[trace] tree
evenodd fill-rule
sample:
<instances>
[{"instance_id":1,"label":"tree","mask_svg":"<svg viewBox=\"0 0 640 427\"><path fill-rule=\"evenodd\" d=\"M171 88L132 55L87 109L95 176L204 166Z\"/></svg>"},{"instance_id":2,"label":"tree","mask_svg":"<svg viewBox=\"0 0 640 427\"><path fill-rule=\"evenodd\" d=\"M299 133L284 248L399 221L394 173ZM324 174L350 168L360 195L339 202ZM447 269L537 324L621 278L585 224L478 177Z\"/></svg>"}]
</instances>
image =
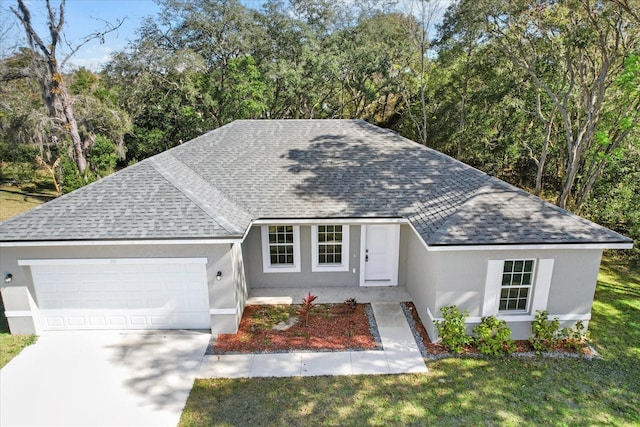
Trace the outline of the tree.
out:
<instances>
[{"instance_id":1,"label":"tree","mask_svg":"<svg viewBox=\"0 0 640 427\"><path fill-rule=\"evenodd\" d=\"M504 4L498 1L485 8L487 34L516 65L526 72L531 82L549 98L553 109L557 110L563 130L567 155L562 187L556 203L565 208L578 187L579 193L573 200L573 206L579 210L595 181L600 176L609 156L621 147L631 128L637 125L639 117L637 92L623 103L616 102L620 97L614 95L614 83L623 70L628 52L638 48L640 33L628 15L614 3L601 3L584 0L542 3L526 0ZM606 120L607 111L617 111L619 119Z\"/></svg>"},{"instance_id":2,"label":"tree","mask_svg":"<svg viewBox=\"0 0 640 427\"><path fill-rule=\"evenodd\" d=\"M81 138L76 117L74 111L73 100L65 84L62 72L65 64L80 47L92 40L98 38L102 39L106 34L116 30L122 24L120 20L116 26L109 26L104 32L98 32L88 36L78 45L72 48L70 52L60 61L57 56L57 48L62 40L63 28L65 24L65 0L61 0L57 12L49 0L45 0L48 16L49 40L45 41L36 31L33 27L31 13L23 0L17 0L17 9L11 6L11 10L19 20L25 31L31 50L38 53L34 55L35 65L32 70L36 75L39 82L43 100L48 112L60 134L65 134L70 138L73 150L74 158L78 171L83 175L87 166L86 151L89 144Z\"/></svg>"}]
</instances>

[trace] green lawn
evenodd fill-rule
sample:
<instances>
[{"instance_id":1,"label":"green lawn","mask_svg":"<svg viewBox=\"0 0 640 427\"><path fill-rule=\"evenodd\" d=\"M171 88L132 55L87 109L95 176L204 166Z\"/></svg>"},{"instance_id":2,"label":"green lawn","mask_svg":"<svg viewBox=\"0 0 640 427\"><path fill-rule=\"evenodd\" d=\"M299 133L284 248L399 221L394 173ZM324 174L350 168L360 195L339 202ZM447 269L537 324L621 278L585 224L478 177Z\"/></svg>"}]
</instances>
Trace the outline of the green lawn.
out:
<instances>
[{"instance_id":1,"label":"green lawn","mask_svg":"<svg viewBox=\"0 0 640 427\"><path fill-rule=\"evenodd\" d=\"M4 367L10 360L22 351L23 348L33 343L37 340L37 336L27 335L10 335L7 321L4 315L4 307L0 296L0 368Z\"/></svg>"},{"instance_id":2,"label":"green lawn","mask_svg":"<svg viewBox=\"0 0 640 427\"><path fill-rule=\"evenodd\" d=\"M0 185L0 221L8 219L43 203L44 201L53 197L55 193L47 188L47 183L42 184L39 180L37 185L27 185L20 187L5 185ZM0 296L0 369L4 366L25 347L35 342L38 337L23 335L10 335L8 325L4 313L4 307ZM3 176L8 174L3 170Z\"/></svg>"},{"instance_id":3,"label":"green lawn","mask_svg":"<svg viewBox=\"0 0 640 427\"><path fill-rule=\"evenodd\" d=\"M640 274L631 271L623 264L606 259L601 270L590 327L594 344L602 356L602 360L588 360L537 358L486 359L454 358L428 362L429 374L374 376L197 380L194 385L180 421L180 426L205 425L233 426L250 425L333 425L337 426L360 425L532 425L640 425L640 292Z\"/></svg>"}]
</instances>

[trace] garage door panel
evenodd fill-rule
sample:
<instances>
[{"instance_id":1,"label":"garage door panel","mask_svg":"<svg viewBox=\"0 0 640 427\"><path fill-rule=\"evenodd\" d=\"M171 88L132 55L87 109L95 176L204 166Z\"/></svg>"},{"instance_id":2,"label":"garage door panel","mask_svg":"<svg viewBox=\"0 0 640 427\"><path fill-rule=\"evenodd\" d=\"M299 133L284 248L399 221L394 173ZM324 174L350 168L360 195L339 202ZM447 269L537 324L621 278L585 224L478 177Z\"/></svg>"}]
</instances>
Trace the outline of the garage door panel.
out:
<instances>
[{"instance_id":1,"label":"garage door panel","mask_svg":"<svg viewBox=\"0 0 640 427\"><path fill-rule=\"evenodd\" d=\"M45 330L62 329L172 329L181 328L204 329L210 327L209 304L204 264L174 263L165 264L116 264L74 265L70 263L61 265L32 265L32 270L42 325Z\"/></svg>"}]
</instances>

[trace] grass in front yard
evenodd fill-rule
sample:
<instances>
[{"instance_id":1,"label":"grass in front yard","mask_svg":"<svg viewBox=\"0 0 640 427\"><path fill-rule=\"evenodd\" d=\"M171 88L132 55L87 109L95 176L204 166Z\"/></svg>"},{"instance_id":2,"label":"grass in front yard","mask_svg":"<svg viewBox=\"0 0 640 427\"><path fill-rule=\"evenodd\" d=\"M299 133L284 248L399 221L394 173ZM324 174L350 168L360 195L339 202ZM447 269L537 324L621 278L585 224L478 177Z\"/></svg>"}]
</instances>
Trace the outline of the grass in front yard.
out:
<instances>
[{"instance_id":1,"label":"grass in front yard","mask_svg":"<svg viewBox=\"0 0 640 427\"><path fill-rule=\"evenodd\" d=\"M180 420L180 426L285 425L436 425L440 426L455 425L640 425L640 310L640 275L621 264L605 260L600 275L590 326L593 341L603 360L588 361L579 359L521 358L492 359L450 358L428 363L429 374L408 375L293 378L221 379L196 380Z\"/></svg>"},{"instance_id":2,"label":"grass in front yard","mask_svg":"<svg viewBox=\"0 0 640 427\"><path fill-rule=\"evenodd\" d=\"M40 205L47 201L57 197L51 176L44 171L33 167L28 164L0 162L0 221L3 221Z\"/></svg>"},{"instance_id":3,"label":"grass in front yard","mask_svg":"<svg viewBox=\"0 0 640 427\"><path fill-rule=\"evenodd\" d=\"M10 335L7 321L4 315L4 308L1 296L0 297L0 368L4 367L11 359L21 352L23 348L34 343L37 339L37 337L32 335Z\"/></svg>"}]
</instances>

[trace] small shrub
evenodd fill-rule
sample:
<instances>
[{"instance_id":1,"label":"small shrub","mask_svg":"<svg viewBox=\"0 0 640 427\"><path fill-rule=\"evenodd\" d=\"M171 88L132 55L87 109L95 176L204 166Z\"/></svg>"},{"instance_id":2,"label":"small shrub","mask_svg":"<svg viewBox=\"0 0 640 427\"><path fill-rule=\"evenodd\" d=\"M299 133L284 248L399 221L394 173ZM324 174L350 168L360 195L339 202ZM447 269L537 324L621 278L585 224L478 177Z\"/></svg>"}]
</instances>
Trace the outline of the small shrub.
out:
<instances>
[{"instance_id":1,"label":"small shrub","mask_svg":"<svg viewBox=\"0 0 640 427\"><path fill-rule=\"evenodd\" d=\"M461 353L466 345L470 344L472 338L466 334L466 330L465 319L469 316L467 311L460 312L456 305L442 307L441 310L444 320L442 321L434 321L440 339L443 346L448 350L457 353Z\"/></svg>"},{"instance_id":2,"label":"small shrub","mask_svg":"<svg viewBox=\"0 0 640 427\"><path fill-rule=\"evenodd\" d=\"M304 326L308 326L309 315L312 309L315 305L314 302L319 296L313 295L309 292L307 296L303 298L302 305L298 313L301 318L304 319Z\"/></svg>"},{"instance_id":3,"label":"small shrub","mask_svg":"<svg viewBox=\"0 0 640 427\"><path fill-rule=\"evenodd\" d=\"M476 337L474 341L477 347L480 352L487 355L498 356L504 354L512 354L515 350L515 344L511 338L511 331L504 320L500 320L493 316L483 317L480 324L473 328L473 332Z\"/></svg>"},{"instance_id":4,"label":"small shrub","mask_svg":"<svg viewBox=\"0 0 640 427\"><path fill-rule=\"evenodd\" d=\"M580 350L581 348L585 346L589 339L589 332L584 329L586 329L582 321L577 321L573 329L571 328L563 328L560 332L560 337L563 339L565 346L576 351Z\"/></svg>"},{"instance_id":5,"label":"small shrub","mask_svg":"<svg viewBox=\"0 0 640 427\"><path fill-rule=\"evenodd\" d=\"M557 317L550 321L548 319L548 312L537 310L536 313L535 318L532 322L532 335L529 339L529 341L536 352L549 351L556 347L559 341L558 335L559 331L559 320Z\"/></svg>"},{"instance_id":6,"label":"small shrub","mask_svg":"<svg viewBox=\"0 0 640 427\"><path fill-rule=\"evenodd\" d=\"M344 301L344 304L349 312L353 313L356 310L357 306L357 302L356 298L349 298Z\"/></svg>"}]
</instances>

